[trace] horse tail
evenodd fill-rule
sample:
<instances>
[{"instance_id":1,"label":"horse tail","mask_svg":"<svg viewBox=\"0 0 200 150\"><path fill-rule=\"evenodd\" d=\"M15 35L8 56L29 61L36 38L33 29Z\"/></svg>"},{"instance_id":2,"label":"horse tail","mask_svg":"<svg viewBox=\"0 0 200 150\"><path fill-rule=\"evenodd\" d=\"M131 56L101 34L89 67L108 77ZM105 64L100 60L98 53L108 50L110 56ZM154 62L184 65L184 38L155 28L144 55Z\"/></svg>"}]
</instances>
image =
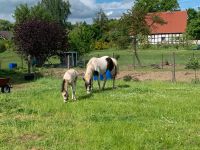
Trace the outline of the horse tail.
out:
<instances>
[{"instance_id":1,"label":"horse tail","mask_svg":"<svg viewBox=\"0 0 200 150\"><path fill-rule=\"evenodd\" d=\"M114 66L114 72L113 73L115 77L119 72L119 67L116 59L114 58L112 58L112 59Z\"/></svg>"},{"instance_id":2,"label":"horse tail","mask_svg":"<svg viewBox=\"0 0 200 150\"><path fill-rule=\"evenodd\" d=\"M61 87L61 91L62 93L65 89L65 79L63 79Z\"/></svg>"}]
</instances>

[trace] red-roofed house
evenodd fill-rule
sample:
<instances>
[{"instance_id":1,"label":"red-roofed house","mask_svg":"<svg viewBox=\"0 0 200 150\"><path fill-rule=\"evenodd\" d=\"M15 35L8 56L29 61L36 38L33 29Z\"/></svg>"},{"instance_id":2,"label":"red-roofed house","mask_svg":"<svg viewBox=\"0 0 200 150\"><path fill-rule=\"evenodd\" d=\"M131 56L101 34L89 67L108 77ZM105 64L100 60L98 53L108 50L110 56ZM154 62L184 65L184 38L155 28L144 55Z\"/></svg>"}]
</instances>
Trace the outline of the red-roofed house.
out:
<instances>
[{"instance_id":1,"label":"red-roofed house","mask_svg":"<svg viewBox=\"0 0 200 150\"><path fill-rule=\"evenodd\" d=\"M160 24L154 24L151 26L150 27L151 35L148 36L149 43L152 44L157 44L162 43L173 44L180 43L184 33L186 32L187 22L188 14L187 16L187 11L176 11L172 12L169 12L151 13L147 16L155 15L158 16L164 20L167 23L162 25ZM147 17L146 21L148 25L151 25L152 23L152 19L148 19L152 17Z\"/></svg>"}]
</instances>

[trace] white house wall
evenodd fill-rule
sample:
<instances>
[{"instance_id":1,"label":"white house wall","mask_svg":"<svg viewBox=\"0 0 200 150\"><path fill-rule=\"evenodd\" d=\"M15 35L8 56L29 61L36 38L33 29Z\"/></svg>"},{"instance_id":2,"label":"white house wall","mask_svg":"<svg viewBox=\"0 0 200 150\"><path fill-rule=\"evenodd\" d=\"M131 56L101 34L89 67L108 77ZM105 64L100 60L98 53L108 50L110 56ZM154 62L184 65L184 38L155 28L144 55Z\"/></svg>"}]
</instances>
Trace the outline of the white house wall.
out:
<instances>
[{"instance_id":1,"label":"white house wall","mask_svg":"<svg viewBox=\"0 0 200 150\"><path fill-rule=\"evenodd\" d=\"M150 44L165 44L163 43L170 44L174 44L181 43L182 40L181 40L183 36L182 34L157 34L153 35L149 35L148 37L148 40Z\"/></svg>"}]
</instances>

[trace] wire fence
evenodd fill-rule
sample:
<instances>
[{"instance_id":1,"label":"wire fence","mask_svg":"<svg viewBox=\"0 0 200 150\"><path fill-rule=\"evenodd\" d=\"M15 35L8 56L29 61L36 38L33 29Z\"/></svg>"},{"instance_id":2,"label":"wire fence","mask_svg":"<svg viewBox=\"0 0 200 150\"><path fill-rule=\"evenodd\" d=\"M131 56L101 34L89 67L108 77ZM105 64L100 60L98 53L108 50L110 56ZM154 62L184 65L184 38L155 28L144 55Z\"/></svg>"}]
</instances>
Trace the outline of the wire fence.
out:
<instances>
[{"instance_id":1,"label":"wire fence","mask_svg":"<svg viewBox=\"0 0 200 150\"><path fill-rule=\"evenodd\" d=\"M183 70L185 70L185 67L187 63L191 57L195 57L199 59L200 61L200 51L196 51L192 50L188 51L180 50L174 51L164 50L160 51L156 50L147 51L143 50L144 51L138 51L138 55L141 62L141 64L139 64L135 56L133 51L129 50L115 50L109 51L111 50L105 51L106 50L102 51L97 51L81 57L78 57L78 60L75 66L75 67L79 67L84 68L91 57L95 57L108 56L116 58L120 67L120 70L148 70L152 71L159 70L170 70L174 69L171 67L175 66L176 71ZM6 57L0 56L0 68L3 69L12 69L16 67L12 68L12 64L16 64L18 68L22 68L26 69L27 67L27 62L23 59L18 56L19 57ZM69 64L61 64L60 59L59 57L55 56L53 57L52 57L47 61L43 67L50 68L67 68ZM74 67L70 65L69 67Z\"/></svg>"}]
</instances>

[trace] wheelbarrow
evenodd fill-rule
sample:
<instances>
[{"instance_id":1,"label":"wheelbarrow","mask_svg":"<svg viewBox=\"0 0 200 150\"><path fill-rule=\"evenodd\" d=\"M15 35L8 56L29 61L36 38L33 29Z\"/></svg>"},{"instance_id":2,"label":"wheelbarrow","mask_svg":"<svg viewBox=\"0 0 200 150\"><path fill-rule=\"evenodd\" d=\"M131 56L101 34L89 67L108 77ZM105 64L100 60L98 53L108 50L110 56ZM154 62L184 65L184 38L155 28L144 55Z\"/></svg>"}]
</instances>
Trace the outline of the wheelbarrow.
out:
<instances>
[{"instance_id":1,"label":"wheelbarrow","mask_svg":"<svg viewBox=\"0 0 200 150\"><path fill-rule=\"evenodd\" d=\"M0 78L0 84L1 92L4 93L10 93L12 87L10 83L10 78Z\"/></svg>"}]
</instances>

